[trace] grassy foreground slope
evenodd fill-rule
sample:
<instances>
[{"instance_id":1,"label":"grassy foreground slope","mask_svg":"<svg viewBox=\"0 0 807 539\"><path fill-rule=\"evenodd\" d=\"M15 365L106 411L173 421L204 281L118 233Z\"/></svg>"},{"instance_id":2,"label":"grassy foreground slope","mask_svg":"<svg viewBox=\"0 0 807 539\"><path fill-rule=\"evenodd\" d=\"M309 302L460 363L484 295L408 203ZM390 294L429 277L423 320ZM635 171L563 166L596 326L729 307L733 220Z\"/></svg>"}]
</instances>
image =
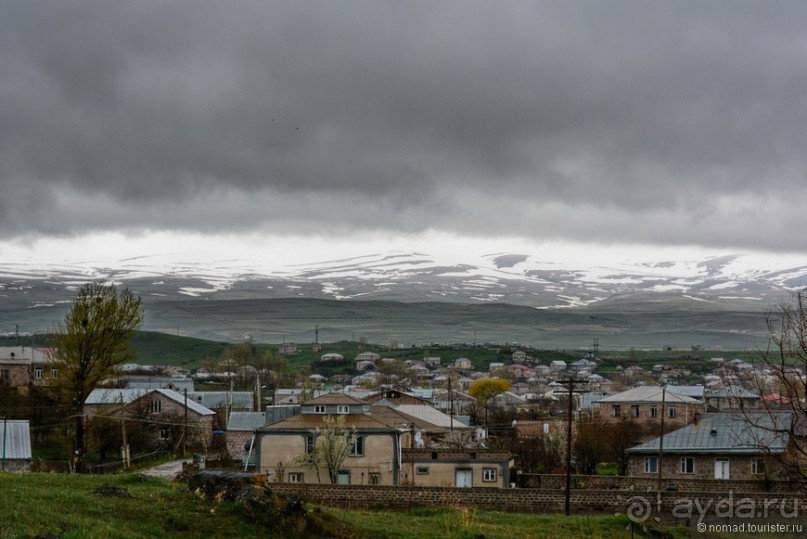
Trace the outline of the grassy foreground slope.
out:
<instances>
[{"instance_id":1,"label":"grassy foreground slope","mask_svg":"<svg viewBox=\"0 0 807 539\"><path fill-rule=\"evenodd\" d=\"M256 521L238 504L205 501L188 492L185 485L133 474L98 476L0 472L0 537L87 538L215 537L219 538L270 537L277 538L316 537L309 532L301 534L289 529L272 529L269 523ZM412 513L353 511L321 507L309 507L309 513L327 533L318 536L338 539L385 538L413 539L472 538L498 539L546 537L583 538L630 537L625 516L598 516L526 515L446 508L415 508ZM102 497L93 493L97 486L110 483L129 489L130 497Z\"/></svg>"}]
</instances>

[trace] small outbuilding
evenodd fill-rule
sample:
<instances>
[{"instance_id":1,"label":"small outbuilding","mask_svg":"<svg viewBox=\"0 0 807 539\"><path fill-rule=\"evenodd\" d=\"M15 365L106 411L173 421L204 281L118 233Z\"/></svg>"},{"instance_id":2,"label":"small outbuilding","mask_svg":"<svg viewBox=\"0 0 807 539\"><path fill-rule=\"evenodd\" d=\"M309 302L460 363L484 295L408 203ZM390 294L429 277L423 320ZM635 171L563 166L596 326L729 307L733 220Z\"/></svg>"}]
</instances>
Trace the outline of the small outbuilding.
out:
<instances>
[{"instance_id":1,"label":"small outbuilding","mask_svg":"<svg viewBox=\"0 0 807 539\"><path fill-rule=\"evenodd\" d=\"M32 462L32 449L30 435L30 428L28 420L18 420L4 419L0 424L0 470L5 471L30 471Z\"/></svg>"}]
</instances>

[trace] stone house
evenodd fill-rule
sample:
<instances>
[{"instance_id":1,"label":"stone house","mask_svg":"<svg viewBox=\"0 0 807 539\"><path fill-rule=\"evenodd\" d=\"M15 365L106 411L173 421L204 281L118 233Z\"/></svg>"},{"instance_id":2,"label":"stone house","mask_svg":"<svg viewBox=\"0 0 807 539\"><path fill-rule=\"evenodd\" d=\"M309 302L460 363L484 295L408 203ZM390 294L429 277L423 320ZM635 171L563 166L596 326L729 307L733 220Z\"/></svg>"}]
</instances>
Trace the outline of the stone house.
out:
<instances>
[{"instance_id":1,"label":"stone house","mask_svg":"<svg viewBox=\"0 0 807 539\"><path fill-rule=\"evenodd\" d=\"M514 465L514 457L509 451L482 449L459 449L403 448L403 466L402 483L409 484L410 478L414 478L414 486L473 487L505 488L510 486L510 470Z\"/></svg>"},{"instance_id":2,"label":"stone house","mask_svg":"<svg viewBox=\"0 0 807 539\"><path fill-rule=\"evenodd\" d=\"M780 470L776 458L786 451L790 440L789 434L791 419L789 413L773 414L761 413L750 415L739 413L714 413L705 416L692 423L663 436L633 447L627 450L629 474L635 476L658 476L660 460L662 476L666 479L767 479L777 477Z\"/></svg>"},{"instance_id":3,"label":"stone house","mask_svg":"<svg viewBox=\"0 0 807 539\"><path fill-rule=\"evenodd\" d=\"M187 424L188 439L184 440L188 447L196 451L206 452L211 445L213 433L213 423L216 413L191 399L170 389L102 389L94 389L85 401L84 406L85 423L89 424L97 414L106 417L120 416L122 409L127 419L142 421L154 425L159 425L159 429L154 429L156 439L153 443L162 443L169 446L176 446L182 443Z\"/></svg>"},{"instance_id":4,"label":"stone house","mask_svg":"<svg viewBox=\"0 0 807 539\"><path fill-rule=\"evenodd\" d=\"M356 440L338 472L338 484L366 484L395 485L399 484L401 464L400 453L402 445L412 443L405 437L410 435L403 423L397 426L370 416L371 403L340 393L331 393L314 398L301 405L299 413L257 429L256 471L269 474L277 482L307 483L329 482L327 471L311 469L301 464L300 459L314 451L318 429L326 428L326 416L343 415L347 426L355 432Z\"/></svg>"},{"instance_id":5,"label":"stone house","mask_svg":"<svg viewBox=\"0 0 807 539\"><path fill-rule=\"evenodd\" d=\"M263 412L230 412L226 430L227 451L231 459L241 460L242 466L246 467L255 467L256 437L256 430L267 424L267 415Z\"/></svg>"},{"instance_id":6,"label":"stone house","mask_svg":"<svg viewBox=\"0 0 807 539\"><path fill-rule=\"evenodd\" d=\"M32 384L47 384L59 377L59 371L51 366L46 349L21 346L19 347L0 347L0 385L21 388L25 388Z\"/></svg>"},{"instance_id":7,"label":"stone house","mask_svg":"<svg viewBox=\"0 0 807 539\"><path fill-rule=\"evenodd\" d=\"M302 466L299 459L314 450L319 430L326 426L326 418L340 415L345 418L345 425L355 433L356 439L349 454L342 463L338 472L337 483L359 485L406 485L412 476L412 470L422 459L420 475L415 471L415 483L422 486L454 485L457 480L464 486L503 486L509 484L510 456L501 452L479 449L465 451L431 448L432 443L443 443L452 431L465 432L469 440L473 438L471 429L430 406L419 404L394 404L386 400L379 401L376 405L342 393L330 393L301 404L299 413L257 429L256 471L267 474L275 481L310 483L330 483L327 471ZM408 463L403 453L410 450ZM458 476L456 469L463 470Z\"/></svg>"},{"instance_id":8,"label":"stone house","mask_svg":"<svg viewBox=\"0 0 807 539\"><path fill-rule=\"evenodd\" d=\"M762 400L759 394L748 390L740 386L735 385L731 385L720 389L708 392L705 396L707 407L713 411L738 410L753 410L762 408Z\"/></svg>"},{"instance_id":9,"label":"stone house","mask_svg":"<svg viewBox=\"0 0 807 539\"><path fill-rule=\"evenodd\" d=\"M704 414L704 404L692 398L678 394L657 386L643 386L602 398L598 401L600 421L612 421L624 419L628 419L644 425L660 424L663 412L665 425L669 426L678 425L684 425L693 421L697 414Z\"/></svg>"}]
</instances>

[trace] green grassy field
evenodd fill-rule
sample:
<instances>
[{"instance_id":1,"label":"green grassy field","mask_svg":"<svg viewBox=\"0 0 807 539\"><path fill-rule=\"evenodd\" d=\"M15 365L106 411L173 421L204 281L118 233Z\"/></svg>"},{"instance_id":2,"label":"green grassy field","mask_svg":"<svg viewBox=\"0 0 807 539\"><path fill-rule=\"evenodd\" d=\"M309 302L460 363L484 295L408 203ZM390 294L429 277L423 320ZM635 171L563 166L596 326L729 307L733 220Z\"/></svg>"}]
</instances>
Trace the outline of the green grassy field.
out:
<instances>
[{"instance_id":1,"label":"green grassy field","mask_svg":"<svg viewBox=\"0 0 807 539\"><path fill-rule=\"evenodd\" d=\"M273 527L273 523L253 517L237 502L219 503L200 499L187 491L186 485L132 474L100 476L29 473L0 473L0 538L35 537L73 539L111 538L196 537L236 538L251 537L293 538L300 537L332 537L336 539L384 538L395 539L441 539L448 538L523 539L540 537L587 538L630 537L627 518L623 515L565 517L557 514L516 514L453 508L413 508L412 512L356 511L322 507L308 507L309 516L319 530L326 529L328 533ZM97 486L108 482L127 489L132 497L104 497L93 493ZM672 530L676 536L685 537L684 530ZM637 527L636 536L648 536Z\"/></svg>"}]
</instances>

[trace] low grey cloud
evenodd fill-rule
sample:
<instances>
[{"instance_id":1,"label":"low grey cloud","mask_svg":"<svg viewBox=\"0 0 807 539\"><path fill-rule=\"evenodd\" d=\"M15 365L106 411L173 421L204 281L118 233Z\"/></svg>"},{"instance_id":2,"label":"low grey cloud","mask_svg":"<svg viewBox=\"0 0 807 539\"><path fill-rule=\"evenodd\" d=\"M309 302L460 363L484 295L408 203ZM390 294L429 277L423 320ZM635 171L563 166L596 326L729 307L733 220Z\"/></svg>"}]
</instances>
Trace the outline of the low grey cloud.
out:
<instances>
[{"instance_id":1,"label":"low grey cloud","mask_svg":"<svg viewBox=\"0 0 807 539\"><path fill-rule=\"evenodd\" d=\"M0 8L0 231L4 236L77 234L105 230L265 231L436 230L482 235L803 250L806 218L799 205L806 197L807 41L800 23L807 17L807 5L740 2L609 3L373 2L105 2L7 2Z\"/></svg>"}]
</instances>

